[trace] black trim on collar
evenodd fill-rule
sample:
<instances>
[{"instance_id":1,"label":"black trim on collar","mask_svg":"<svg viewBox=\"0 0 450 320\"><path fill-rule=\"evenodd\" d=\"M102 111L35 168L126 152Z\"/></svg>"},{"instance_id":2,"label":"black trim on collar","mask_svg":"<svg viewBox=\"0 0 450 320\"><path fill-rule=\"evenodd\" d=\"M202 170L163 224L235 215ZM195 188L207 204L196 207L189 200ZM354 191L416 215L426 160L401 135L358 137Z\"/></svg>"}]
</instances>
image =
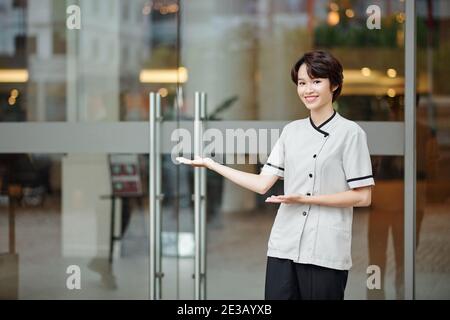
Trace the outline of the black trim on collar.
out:
<instances>
[{"instance_id":1,"label":"black trim on collar","mask_svg":"<svg viewBox=\"0 0 450 320\"><path fill-rule=\"evenodd\" d=\"M321 125L317 126L316 126L312 120L311 116L309 117L312 127L318 131L328 137L329 133L324 131L320 129L322 127L332 120L336 114L336 110L333 109L334 112L333 112L332 116L331 116L324 122Z\"/></svg>"}]
</instances>

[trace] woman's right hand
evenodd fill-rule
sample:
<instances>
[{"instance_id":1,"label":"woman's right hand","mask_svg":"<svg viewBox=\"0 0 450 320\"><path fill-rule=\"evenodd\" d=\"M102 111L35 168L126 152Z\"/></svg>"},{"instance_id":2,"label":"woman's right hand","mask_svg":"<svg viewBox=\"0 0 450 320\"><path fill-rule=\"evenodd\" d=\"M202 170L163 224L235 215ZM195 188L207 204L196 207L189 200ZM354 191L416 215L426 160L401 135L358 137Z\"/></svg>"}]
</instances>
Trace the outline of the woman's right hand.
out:
<instances>
[{"instance_id":1,"label":"woman's right hand","mask_svg":"<svg viewBox=\"0 0 450 320\"><path fill-rule=\"evenodd\" d=\"M193 160L181 157L177 157L176 160L180 163L187 164L196 167L205 167L210 169L240 186L260 194L265 194L279 178L277 175L268 175L249 173L231 168L216 162L209 158L203 158L197 157Z\"/></svg>"},{"instance_id":2,"label":"woman's right hand","mask_svg":"<svg viewBox=\"0 0 450 320\"><path fill-rule=\"evenodd\" d=\"M214 162L215 161L209 158L203 158L197 157L193 160L182 157L177 157L176 159L179 163L186 164L190 165L194 167L204 167L210 169L211 169L211 167Z\"/></svg>"}]
</instances>

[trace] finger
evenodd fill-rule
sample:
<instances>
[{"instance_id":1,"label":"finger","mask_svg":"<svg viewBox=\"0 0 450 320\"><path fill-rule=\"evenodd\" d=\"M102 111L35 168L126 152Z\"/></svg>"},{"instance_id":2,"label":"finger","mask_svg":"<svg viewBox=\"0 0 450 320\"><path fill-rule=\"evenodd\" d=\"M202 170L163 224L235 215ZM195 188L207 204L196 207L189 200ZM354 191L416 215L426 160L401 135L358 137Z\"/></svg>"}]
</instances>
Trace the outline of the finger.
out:
<instances>
[{"instance_id":1,"label":"finger","mask_svg":"<svg viewBox=\"0 0 450 320\"><path fill-rule=\"evenodd\" d=\"M191 165L191 166L194 165L194 161L189 159L186 159L182 160L181 164L182 162L182 164Z\"/></svg>"}]
</instances>

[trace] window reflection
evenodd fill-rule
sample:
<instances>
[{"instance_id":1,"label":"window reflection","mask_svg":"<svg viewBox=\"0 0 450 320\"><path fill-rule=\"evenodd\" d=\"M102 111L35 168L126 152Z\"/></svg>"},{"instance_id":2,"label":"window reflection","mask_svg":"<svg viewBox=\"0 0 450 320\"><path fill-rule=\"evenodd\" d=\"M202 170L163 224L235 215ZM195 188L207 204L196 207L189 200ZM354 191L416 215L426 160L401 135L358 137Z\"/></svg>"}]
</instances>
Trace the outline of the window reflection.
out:
<instances>
[{"instance_id":1,"label":"window reflection","mask_svg":"<svg viewBox=\"0 0 450 320\"><path fill-rule=\"evenodd\" d=\"M140 82L139 75L142 70L151 69L177 69L176 48L177 38L176 17L179 10L177 1L150 1L140 0L126 1L110 0L82 1L78 3L82 17L81 30L72 30L66 27L67 14L65 2L52 0L44 3L37 1L20 1L0 0L1 29L0 43L0 121L50 121L143 121L148 119L148 101L146 96L150 90L157 91L162 88L161 84L148 84ZM21 96L13 101L9 97L9 93L13 88L21 91ZM168 87L168 94L173 96L176 88L174 83ZM19 73L26 73L26 77L21 77ZM16 73L4 74L8 70Z\"/></svg>"},{"instance_id":2,"label":"window reflection","mask_svg":"<svg viewBox=\"0 0 450 320\"><path fill-rule=\"evenodd\" d=\"M296 60L300 52L316 48L328 49L342 61L345 67L346 81L338 107L343 115L353 116L355 120L376 120L380 100L389 100L403 94L403 4L400 0L381 3L383 29L374 32L366 27L366 8L372 2L364 0L351 2L318 0L278 1L192 1L187 5L174 0L160 1L135 0L126 2L101 0L80 2L83 24L79 31L66 29L66 3L54 0L42 4L37 1L14 2L2 0L2 21L9 21L4 25L0 43L0 69L17 68L29 72L29 80L17 83L5 81L0 85L1 99L0 121L144 121L148 119L148 92L167 89L168 118L173 117L179 112L193 113L190 103L177 111L175 98L178 87L184 87L184 101L191 100L191 87L209 92L210 112L214 112L226 100L236 96L239 100L223 114L225 119L273 119L286 120L303 116L305 112L292 89L288 74L291 62ZM175 70L184 66L191 75L187 83L147 83L140 81L141 71L164 69ZM24 94L13 106L8 103L7 92L16 86ZM224 72L231 63L237 68L229 77L243 79L239 82L227 78ZM337 15L337 23L329 24L329 13ZM272 105L286 106L274 114ZM361 72L364 68L372 70L371 75L365 76ZM387 76L387 70L395 70L394 76ZM49 86L59 87L58 91L48 90ZM212 80L220 74L226 77ZM350 108L355 104L359 104L359 108Z\"/></svg>"},{"instance_id":3,"label":"window reflection","mask_svg":"<svg viewBox=\"0 0 450 320\"><path fill-rule=\"evenodd\" d=\"M127 154L112 155L96 154L73 154L69 155L53 154L9 154L0 156L0 263L0 299L118 299L147 299L148 293L148 233L145 222L148 218L148 190L146 182L148 178L148 159L145 155ZM81 290L69 290L66 285L69 275L66 271L69 266L78 266L81 273ZM117 175L113 170L115 164L122 167ZM119 189L113 190L118 180L124 185Z\"/></svg>"},{"instance_id":4,"label":"window reflection","mask_svg":"<svg viewBox=\"0 0 450 320\"><path fill-rule=\"evenodd\" d=\"M450 16L450 7L447 2L422 0L417 2L418 25L417 42L417 77L419 81L418 86L420 88L426 85L427 90L418 99L416 130L417 148L417 218L416 222L417 230L416 275L416 298L421 299L448 299L449 295L450 255L449 235L450 227L450 190L449 141L450 133L449 129L450 115L447 111L450 106L449 98L450 92L446 62L450 56L448 30L447 26Z\"/></svg>"}]
</instances>

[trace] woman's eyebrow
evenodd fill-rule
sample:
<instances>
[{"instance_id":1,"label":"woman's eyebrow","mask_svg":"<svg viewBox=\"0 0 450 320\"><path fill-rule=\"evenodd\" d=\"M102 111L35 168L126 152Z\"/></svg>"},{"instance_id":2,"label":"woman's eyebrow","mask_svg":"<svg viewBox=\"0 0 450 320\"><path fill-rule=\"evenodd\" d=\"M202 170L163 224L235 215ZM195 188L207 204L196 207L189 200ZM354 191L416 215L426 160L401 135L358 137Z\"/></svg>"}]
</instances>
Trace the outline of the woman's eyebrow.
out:
<instances>
[{"instance_id":1,"label":"woman's eyebrow","mask_svg":"<svg viewBox=\"0 0 450 320\"><path fill-rule=\"evenodd\" d=\"M312 80L319 80L324 78L317 77L313 77L309 79ZM306 80L302 78L298 78L298 81L303 80L301 81L305 81Z\"/></svg>"}]
</instances>

